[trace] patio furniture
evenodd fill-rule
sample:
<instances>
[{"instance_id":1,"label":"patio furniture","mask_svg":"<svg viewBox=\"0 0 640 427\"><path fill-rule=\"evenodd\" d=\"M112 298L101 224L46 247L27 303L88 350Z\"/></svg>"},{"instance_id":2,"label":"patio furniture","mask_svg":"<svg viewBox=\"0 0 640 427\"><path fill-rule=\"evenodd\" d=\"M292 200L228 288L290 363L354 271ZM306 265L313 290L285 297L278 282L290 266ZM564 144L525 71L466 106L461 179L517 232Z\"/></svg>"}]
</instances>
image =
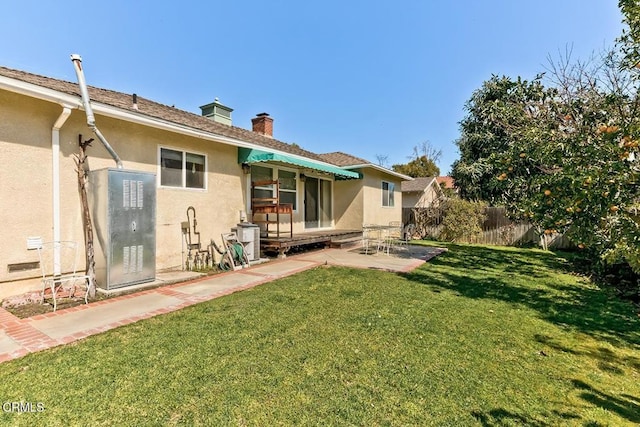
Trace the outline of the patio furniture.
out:
<instances>
[{"instance_id":1,"label":"patio furniture","mask_svg":"<svg viewBox=\"0 0 640 427\"><path fill-rule=\"evenodd\" d=\"M402 238L403 244L408 245L408 243L412 240L414 235L416 231L416 227L415 224L409 224L404 227L402 234Z\"/></svg>"},{"instance_id":2,"label":"patio furniture","mask_svg":"<svg viewBox=\"0 0 640 427\"><path fill-rule=\"evenodd\" d=\"M387 254L389 254L390 249L406 243L403 239L403 229L404 231L403 223L399 221L390 221L388 227L386 230L386 234L385 239Z\"/></svg>"},{"instance_id":3,"label":"patio furniture","mask_svg":"<svg viewBox=\"0 0 640 427\"><path fill-rule=\"evenodd\" d=\"M370 224L364 224L362 228L362 246L364 249L365 254L368 254L370 246L374 243L377 245L377 239L378 233L376 229ZM377 248L376 246L376 252Z\"/></svg>"},{"instance_id":4,"label":"patio furniture","mask_svg":"<svg viewBox=\"0 0 640 427\"><path fill-rule=\"evenodd\" d=\"M271 232L269 228L269 224L275 224L276 228L275 232L276 238L280 238L280 224L282 215L288 215L290 224L290 228L288 233L289 237L293 237L293 204L289 203L280 203L280 197L279 180L252 181L252 196L251 200L252 218L252 222L256 224L264 224L267 238ZM256 197L256 191L263 190L255 187L271 187L271 197ZM275 221L272 216L272 215L275 215ZM262 218L257 218L257 216L262 216Z\"/></svg>"},{"instance_id":5,"label":"patio furniture","mask_svg":"<svg viewBox=\"0 0 640 427\"><path fill-rule=\"evenodd\" d=\"M42 275L42 287L41 304L44 302L49 292L53 302L53 311L56 311L58 299L66 296L71 297L75 296L76 288L79 284L85 286L85 294L84 296L85 304L88 303L88 296L91 284L91 280L89 276L83 273L78 273L76 269L77 265L78 249L77 243L73 241L55 241L42 243L37 247Z\"/></svg>"},{"instance_id":6,"label":"patio furniture","mask_svg":"<svg viewBox=\"0 0 640 427\"><path fill-rule=\"evenodd\" d=\"M365 250L365 254L368 254L370 249L372 249L375 245L376 253L382 251L388 253L387 242L387 234L389 227L385 225L373 224L363 224L363 246Z\"/></svg>"}]
</instances>

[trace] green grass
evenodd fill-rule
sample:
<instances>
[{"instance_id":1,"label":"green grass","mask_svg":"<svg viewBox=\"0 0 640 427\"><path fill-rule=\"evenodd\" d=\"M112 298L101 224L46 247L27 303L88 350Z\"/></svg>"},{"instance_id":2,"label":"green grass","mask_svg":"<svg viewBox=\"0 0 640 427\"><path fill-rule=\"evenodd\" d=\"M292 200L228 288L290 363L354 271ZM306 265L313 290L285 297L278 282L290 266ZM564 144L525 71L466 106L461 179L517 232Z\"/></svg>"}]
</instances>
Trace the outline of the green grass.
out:
<instances>
[{"instance_id":1,"label":"green grass","mask_svg":"<svg viewBox=\"0 0 640 427\"><path fill-rule=\"evenodd\" d=\"M640 424L640 323L633 307L610 296L571 271L566 255L527 249L448 245L449 251L408 275L343 268L319 268L212 301L95 336L74 344L42 352L0 365L0 401L44 402L44 413L0 413L0 425L265 425L474 425L587 426Z\"/></svg>"}]
</instances>

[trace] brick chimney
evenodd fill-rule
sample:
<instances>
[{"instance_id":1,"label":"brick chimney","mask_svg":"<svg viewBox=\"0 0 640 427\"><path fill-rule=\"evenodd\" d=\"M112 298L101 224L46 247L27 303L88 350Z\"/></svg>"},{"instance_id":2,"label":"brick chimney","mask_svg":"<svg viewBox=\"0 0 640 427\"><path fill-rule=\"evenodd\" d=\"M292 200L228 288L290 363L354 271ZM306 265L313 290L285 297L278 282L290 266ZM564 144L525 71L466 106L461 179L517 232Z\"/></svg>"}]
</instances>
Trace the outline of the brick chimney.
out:
<instances>
[{"instance_id":1,"label":"brick chimney","mask_svg":"<svg viewBox=\"0 0 640 427\"><path fill-rule=\"evenodd\" d=\"M269 137L273 137L273 119L269 117L269 113L260 113L255 116L252 120L252 129L253 131Z\"/></svg>"}]
</instances>

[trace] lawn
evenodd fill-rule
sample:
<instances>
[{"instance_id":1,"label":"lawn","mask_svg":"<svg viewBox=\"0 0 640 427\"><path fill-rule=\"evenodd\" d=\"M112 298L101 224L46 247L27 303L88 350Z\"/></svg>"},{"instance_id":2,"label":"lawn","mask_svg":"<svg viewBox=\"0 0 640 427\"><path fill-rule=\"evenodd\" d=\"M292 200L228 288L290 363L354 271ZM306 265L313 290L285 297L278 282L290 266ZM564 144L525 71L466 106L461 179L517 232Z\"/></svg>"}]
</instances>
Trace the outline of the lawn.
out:
<instances>
[{"instance_id":1,"label":"lawn","mask_svg":"<svg viewBox=\"0 0 640 427\"><path fill-rule=\"evenodd\" d=\"M24 413L0 412L0 425L203 425L368 425L480 425L580 426L633 425L640 423L640 322L633 306L619 301L580 276L572 273L567 254L525 249L448 245L449 251L407 275L333 267L318 268L248 290L94 336L77 343L0 364L0 401L44 404L43 412Z\"/></svg>"}]
</instances>

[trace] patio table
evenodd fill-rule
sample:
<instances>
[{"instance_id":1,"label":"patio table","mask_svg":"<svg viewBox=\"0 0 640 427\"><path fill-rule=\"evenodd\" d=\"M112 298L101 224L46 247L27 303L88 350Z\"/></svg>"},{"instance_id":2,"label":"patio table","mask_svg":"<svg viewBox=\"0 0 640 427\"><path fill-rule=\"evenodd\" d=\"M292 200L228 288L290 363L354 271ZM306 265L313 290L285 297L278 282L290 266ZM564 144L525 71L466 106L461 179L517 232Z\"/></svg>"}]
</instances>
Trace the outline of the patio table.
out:
<instances>
[{"instance_id":1,"label":"patio table","mask_svg":"<svg viewBox=\"0 0 640 427\"><path fill-rule=\"evenodd\" d=\"M372 242L374 242L376 246L376 252L386 252L388 256L391 243L390 236L390 231L398 229L398 227L393 225L373 224L365 224L363 227L363 245L365 248L365 253L368 253L369 247ZM400 231L401 233L401 226Z\"/></svg>"}]
</instances>

